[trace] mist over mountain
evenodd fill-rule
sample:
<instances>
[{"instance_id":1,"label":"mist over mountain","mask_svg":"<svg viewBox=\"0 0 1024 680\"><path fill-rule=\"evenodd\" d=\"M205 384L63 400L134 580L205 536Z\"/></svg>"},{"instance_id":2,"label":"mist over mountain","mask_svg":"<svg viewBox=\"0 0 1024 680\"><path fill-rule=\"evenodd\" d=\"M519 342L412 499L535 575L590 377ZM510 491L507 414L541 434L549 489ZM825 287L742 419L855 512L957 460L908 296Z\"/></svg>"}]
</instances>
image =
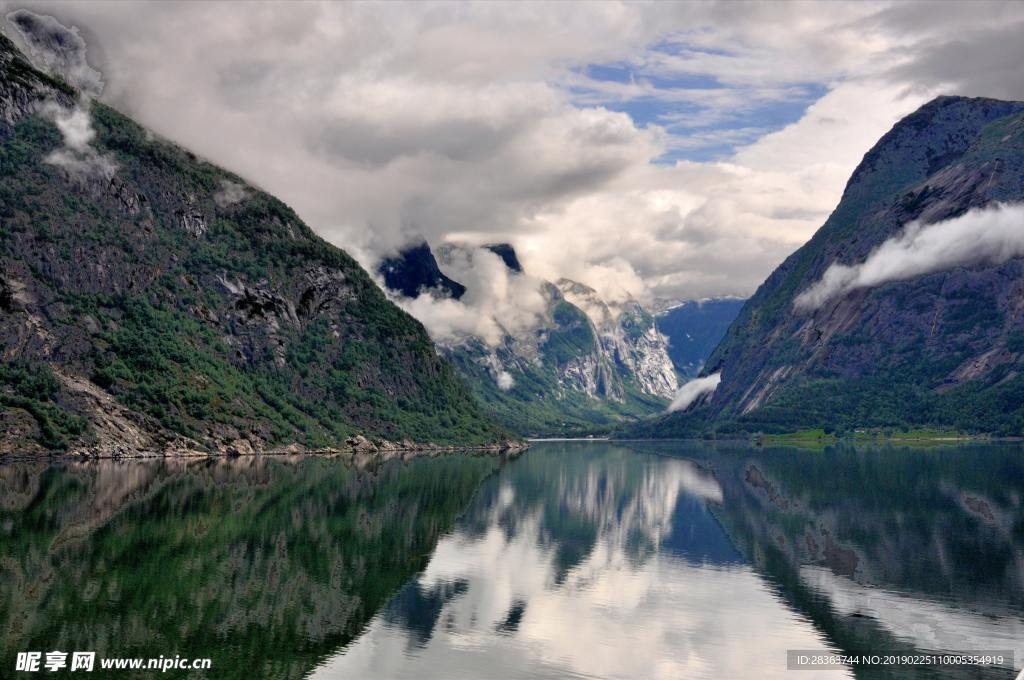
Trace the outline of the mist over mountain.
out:
<instances>
[{"instance_id":1,"label":"mist over mountain","mask_svg":"<svg viewBox=\"0 0 1024 680\"><path fill-rule=\"evenodd\" d=\"M592 288L567 279L550 282L528 276L511 244L471 245L447 243L438 248L440 265L464 276L475 275L478 286L468 285L461 299L454 299L442 285L415 287L416 295L410 296L403 280L389 279L383 267L393 267L389 259L382 267L386 285L406 308L416 311L434 331L439 351L454 364L488 412L515 431L536 435L599 431L620 422L661 411L678 388L678 378L667 351L667 340L656 326L654 316L637 301L607 302ZM520 299L536 295L543 305L529 318L503 318L500 305L493 305L486 294L504 290L501 300L512 310L521 310ZM456 313L490 318L498 332L477 331L475 323L444 336L443 322ZM397 258L404 262L436 261L425 245L404 250Z\"/></svg>"},{"instance_id":2,"label":"mist over mountain","mask_svg":"<svg viewBox=\"0 0 1024 680\"><path fill-rule=\"evenodd\" d=\"M0 451L70 450L103 455L190 450L245 453L294 444L301 447L342 447L355 435L430 443L497 443L504 437L502 430L486 417L449 364L438 356L422 325L393 304L349 255L316 236L288 206L237 177L152 134L112 108L84 96L59 77L35 69L7 37L0 35L0 355Z\"/></svg>"},{"instance_id":3,"label":"mist over mountain","mask_svg":"<svg viewBox=\"0 0 1024 680\"><path fill-rule=\"evenodd\" d=\"M836 210L813 238L776 269L744 307L704 367L703 375L721 374L717 389L648 429L659 436L709 428L723 431L871 427L945 427L962 431L1020 435L1024 429L1024 318L1021 314L1024 291L1024 214L1018 205L1024 200L1024 102L940 96L898 123L865 156L851 178Z\"/></svg>"}]
</instances>

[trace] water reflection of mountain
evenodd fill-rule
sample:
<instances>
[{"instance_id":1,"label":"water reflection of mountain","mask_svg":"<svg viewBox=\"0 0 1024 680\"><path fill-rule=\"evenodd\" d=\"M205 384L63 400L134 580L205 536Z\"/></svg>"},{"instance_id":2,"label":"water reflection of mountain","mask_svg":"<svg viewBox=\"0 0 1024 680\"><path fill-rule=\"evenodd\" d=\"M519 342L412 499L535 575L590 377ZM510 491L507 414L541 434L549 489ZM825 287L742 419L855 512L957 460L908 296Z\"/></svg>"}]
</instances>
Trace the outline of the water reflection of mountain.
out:
<instances>
[{"instance_id":1,"label":"water reflection of mountain","mask_svg":"<svg viewBox=\"0 0 1024 680\"><path fill-rule=\"evenodd\" d=\"M638 445L638 449L688 457L711 469L725 497L714 512L745 557L777 584L780 593L792 607L808 616L838 648L848 652L946 650L1015 650L1018 668L1024 651L1024 502L1024 451L1017 445L947 446L930 450L840 447L823 452L779 448L760 451L745 445L678 443L669 445ZM936 674L906 669L863 671L864 677L987 677L977 669ZM1006 669L991 673L991 677L1006 677Z\"/></svg>"},{"instance_id":2,"label":"water reflection of mountain","mask_svg":"<svg viewBox=\"0 0 1024 680\"><path fill-rule=\"evenodd\" d=\"M714 478L689 460L640 457L625 447L568 443L546 446L542 454L526 456L497 479L483 486L459 527L470 537L481 537L491 526L499 525L510 539L529 525L537 525L541 546L553 550L556 556L556 582L561 582L566 573L590 555L600 538L638 565L661 545L693 562L735 563L739 557L707 511L704 500L721 501L721 491Z\"/></svg>"},{"instance_id":3,"label":"water reflection of mountain","mask_svg":"<svg viewBox=\"0 0 1024 680\"><path fill-rule=\"evenodd\" d=\"M825 643L806 622L785 607L760 576L748 567L708 507L722 501L722 490L711 473L687 459L642 455L613 443L565 444L545 443L486 481L452 532L441 540L428 566L394 598L357 641L318 670L318 677L424 678L517 677L544 678L585 677L702 678L741 677L758 657L761 678L786 677L785 648L824 649ZM842 671L809 677L849 677Z\"/></svg>"},{"instance_id":4,"label":"water reflection of mountain","mask_svg":"<svg viewBox=\"0 0 1024 680\"><path fill-rule=\"evenodd\" d=\"M390 462L358 471L336 460L298 459L179 460L48 465L18 464L0 466L0 667L13 668L15 652L30 650L95 650L100 656L143 657L174 656L211 657L216 677L300 678L329 653L352 639L405 581L424 566L439 536L449 529L483 479L500 465L494 456L449 456Z\"/></svg>"},{"instance_id":5,"label":"water reflection of mountain","mask_svg":"<svg viewBox=\"0 0 1024 680\"><path fill-rule=\"evenodd\" d=\"M544 444L491 476L500 463L492 457L455 456L387 463L361 470L323 459L256 459L0 466L0 668L23 650L78 649L122 656L211 656L217 676L300 677L312 671L328 677L742 677L756 666L760 678L786 678L785 649L834 649L848 652L994 649L1020 646L1024 605L1024 457L1018 447L985 446L924 451L838 449L821 453L693 443L634 446L649 456L613 443ZM1006 671L933 674L905 669L858 671L862 677L1006 677Z\"/></svg>"}]
</instances>

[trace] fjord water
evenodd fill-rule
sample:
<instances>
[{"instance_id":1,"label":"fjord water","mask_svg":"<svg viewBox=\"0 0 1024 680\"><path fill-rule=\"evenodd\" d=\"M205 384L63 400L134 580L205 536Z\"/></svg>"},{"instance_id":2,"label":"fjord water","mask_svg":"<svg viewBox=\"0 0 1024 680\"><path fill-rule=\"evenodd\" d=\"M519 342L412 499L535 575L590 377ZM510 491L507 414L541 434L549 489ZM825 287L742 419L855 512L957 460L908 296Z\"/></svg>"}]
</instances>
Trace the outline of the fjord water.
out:
<instances>
[{"instance_id":1,"label":"fjord water","mask_svg":"<svg viewBox=\"0 0 1024 680\"><path fill-rule=\"evenodd\" d=\"M184 656L213 658L211 677L438 678L542 678L937 677L1012 677L1011 669L860 668L825 671L786 671L786 650L830 650L848 653L1014 650L1019 668L1024 654L1024 455L1017 445L985 444L931 448L758 449L744 444L540 443L513 461L486 455L452 455L356 464L315 457L0 465L0 676L7 674L18 651L95 650L101 656Z\"/></svg>"}]
</instances>

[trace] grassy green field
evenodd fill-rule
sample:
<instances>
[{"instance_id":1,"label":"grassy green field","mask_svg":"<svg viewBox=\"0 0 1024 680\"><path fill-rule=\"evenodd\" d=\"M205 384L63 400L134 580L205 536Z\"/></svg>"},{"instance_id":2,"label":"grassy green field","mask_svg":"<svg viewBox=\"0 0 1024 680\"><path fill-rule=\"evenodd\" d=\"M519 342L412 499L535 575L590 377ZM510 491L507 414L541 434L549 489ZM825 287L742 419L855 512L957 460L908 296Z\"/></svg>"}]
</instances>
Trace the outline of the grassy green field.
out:
<instances>
[{"instance_id":1,"label":"grassy green field","mask_svg":"<svg viewBox=\"0 0 1024 680\"><path fill-rule=\"evenodd\" d=\"M821 428L794 431L790 433L766 434L756 434L753 438L756 444L763 446L778 446L819 447L840 442L887 442L911 445L915 443L959 442L991 439L986 435L974 435L953 430L920 428L902 431L889 428L872 428L856 429L851 432L827 432Z\"/></svg>"}]
</instances>

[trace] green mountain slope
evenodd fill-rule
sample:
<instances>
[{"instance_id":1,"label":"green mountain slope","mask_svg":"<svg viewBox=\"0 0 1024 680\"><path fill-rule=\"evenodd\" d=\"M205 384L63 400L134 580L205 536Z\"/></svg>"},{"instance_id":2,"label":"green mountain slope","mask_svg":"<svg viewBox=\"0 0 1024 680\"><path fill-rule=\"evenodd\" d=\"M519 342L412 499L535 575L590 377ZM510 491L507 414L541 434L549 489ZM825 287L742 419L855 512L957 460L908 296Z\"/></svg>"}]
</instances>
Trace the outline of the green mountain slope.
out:
<instances>
[{"instance_id":1,"label":"green mountain slope","mask_svg":"<svg viewBox=\"0 0 1024 680\"><path fill-rule=\"evenodd\" d=\"M507 284L531 287L544 299L544 308L528 328L505 329L502 318L494 319L503 332L498 342L469 334L438 341L438 351L452 363L489 415L517 434L540 437L573 436L606 432L619 425L662 411L677 388L677 375L666 350L666 339L655 329L655 318L634 300L606 303L594 289L564 278L554 283L531 276L523 267L513 246L506 243L477 246L449 243L440 246L438 260L423 241L382 262L379 270L385 285L399 301L424 293L436 299L459 298L478 314L490 314L489 306L473 299L480 291L449 279L440 267L446 265L456 281L468 271L464 267L480 258L500 266Z\"/></svg>"},{"instance_id":2,"label":"green mountain slope","mask_svg":"<svg viewBox=\"0 0 1024 680\"><path fill-rule=\"evenodd\" d=\"M486 443L501 440L503 433L483 415L448 363L438 357L422 325L390 303L353 258L317 237L286 205L228 173L153 135L111 108L98 103L77 102L68 86L31 68L6 38L0 36L0 355L0 451L90 449L111 452L180 447L246 451L297 442L309 446L339 445L354 434L437 443Z\"/></svg>"},{"instance_id":3,"label":"green mountain slope","mask_svg":"<svg viewBox=\"0 0 1024 680\"><path fill-rule=\"evenodd\" d=\"M858 265L885 241L901 234L908 223L934 224L998 202L1012 203L1024 200L1024 103L941 96L898 123L865 157L851 177L838 207L815 236L774 271L745 306L707 363L704 374L721 373L719 388L687 410L645 425L633 434L676 436L700 432L775 431L819 427L842 429L861 427L935 427L1009 435L1024 434L1024 317L1020 314L1024 264L1020 258L997 262L972 262L845 292L810 310L794 305L797 296L811 288L833 264Z\"/></svg>"}]
</instances>

